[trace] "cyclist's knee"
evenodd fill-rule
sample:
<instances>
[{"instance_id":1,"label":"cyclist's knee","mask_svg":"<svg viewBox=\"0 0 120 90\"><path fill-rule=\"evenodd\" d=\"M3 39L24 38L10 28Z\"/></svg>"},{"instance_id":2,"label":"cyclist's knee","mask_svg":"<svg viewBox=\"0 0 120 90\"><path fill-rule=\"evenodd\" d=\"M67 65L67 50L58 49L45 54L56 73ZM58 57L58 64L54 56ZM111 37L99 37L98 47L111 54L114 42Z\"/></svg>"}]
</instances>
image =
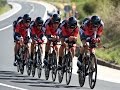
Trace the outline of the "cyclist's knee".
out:
<instances>
[{"instance_id":1,"label":"cyclist's knee","mask_svg":"<svg viewBox=\"0 0 120 90\"><path fill-rule=\"evenodd\" d=\"M58 51L58 46L55 46L55 50Z\"/></svg>"},{"instance_id":2,"label":"cyclist's knee","mask_svg":"<svg viewBox=\"0 0 120 90\"><path fill-rule=\"evenodd\" d=\"M75 54L75 48L73 47L71 49L72 55L74 58Z\"/></svg>"},{"instance_id":3,"label":"cyclist's knee","mask_svg":"<svg viewBox=\"0 0 120 90\"><path fill-rule=\"evenodd\" d=\"M49 51L51 42L49 40L46 44L45 51L48 52Z\"/></svg>"}]
</instances>

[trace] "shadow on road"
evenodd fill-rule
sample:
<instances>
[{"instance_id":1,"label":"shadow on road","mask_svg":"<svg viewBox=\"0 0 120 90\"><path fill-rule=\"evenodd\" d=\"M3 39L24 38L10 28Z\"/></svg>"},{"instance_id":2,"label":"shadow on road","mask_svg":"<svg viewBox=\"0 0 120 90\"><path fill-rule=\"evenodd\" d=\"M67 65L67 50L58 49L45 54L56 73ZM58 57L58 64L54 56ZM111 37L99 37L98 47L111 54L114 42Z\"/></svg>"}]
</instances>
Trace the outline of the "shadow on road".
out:
<instances>
[{"instance_id":1,"label":"shadow on road","mask_svg":"<svg viewBox=\"0 0 120 90\"><path fill-rule=\"evenodd\" d=\"M43 85L30 85L28 86L37 87L43 87L56 88L68 88L72 89L72 88L76 89L80 89L80 86L68 86L64 84L59 84L49 85L51 84L47 85L49 84L45 84Z\"/></svg>"},{"instance_id":2,"label":"shadow on road","mask_svg":"<svg viewBox=\"0 0 120 90\"><path fill-rule=\"evenodd\" d=\"M23 80L27 77L29 76L24 76L20 74L16 73L18 72L10 71L0 71L0 80Z\"/></svg>"},{"instance_id":3,"label":"shadow on road","mask_svg":"<svg viewBox=\"0 0 120 90\"><path fill-rule=\"evenodd\" d=\"M60 84L57 82L48 81L43 79L35 78L25 75L22 75L16 72L12 71L0 71L0 81L3 80L9 80L11 82L16 83L27 84L28 86L35 87L45 87L49 88L47 87L54 88L69 88L80 89L80 86L75 86L69 85L69 86L65 84ZM84 89L89 89L85 87L84 87Z\"/></svg>"}]
</instances>

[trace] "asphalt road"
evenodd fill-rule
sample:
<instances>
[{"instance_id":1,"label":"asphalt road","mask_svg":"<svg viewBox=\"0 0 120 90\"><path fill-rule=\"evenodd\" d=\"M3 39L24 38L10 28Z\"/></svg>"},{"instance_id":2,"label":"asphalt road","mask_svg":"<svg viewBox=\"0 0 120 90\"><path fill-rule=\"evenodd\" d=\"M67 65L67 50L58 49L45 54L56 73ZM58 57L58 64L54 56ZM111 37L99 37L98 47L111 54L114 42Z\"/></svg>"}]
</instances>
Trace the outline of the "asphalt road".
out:
<instances>
[{"instance_id":1,"label":"asphalt road","mask_svg":"<svg viewBox=\"0 0 120 90\"><path fill-rule=\"evenodd\" d=\"M0 31L0 90L42 90L40 89L48 90L52 89L53 90L59 89L60 90L79 90L77 89L84 90L89 90L89 86L87 78L84 87L80 88L78 83L78 79L77 75L73 74L72 77L72 79L70 85L65 85L65 77L64 80L61 85L60 83L59 85L58 80L55 80L57 81L53 83L51 77L47 82L44 78L44 72L42 72L42 76L41 79L38 79L36 74L36 76L34 78L30 76L27 76L26 72L22 75L18 73L17 72L16 67L13 66L14 54L14 47L13 36L12 27L11 27L4 30ZM0 29L7 26L12 24L12 23L18 16L23 15L26 13L30 13L30 16L33 18L37 17L35 16L39 16L43 17L45 11L45 7L40 5L31 3L23 2L17 2L22 5L22 9L17 13L10 17L0 22ZM95 86L94 90L120 90L120 83L115 83L102 80L97 80L96 86ZM34 10L32 11L30 10L34 8Z\"/></svg>"}]
</instances>

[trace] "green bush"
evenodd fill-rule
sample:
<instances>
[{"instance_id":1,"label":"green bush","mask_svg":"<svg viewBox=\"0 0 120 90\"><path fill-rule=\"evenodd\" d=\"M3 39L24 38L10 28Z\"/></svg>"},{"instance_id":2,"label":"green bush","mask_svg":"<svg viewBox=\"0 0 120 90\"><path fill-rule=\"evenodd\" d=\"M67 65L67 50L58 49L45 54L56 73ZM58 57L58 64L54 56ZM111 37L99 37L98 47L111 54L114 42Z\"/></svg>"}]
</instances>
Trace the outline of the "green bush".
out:
<instances>
[{"instance_id":1,"label":"green bush","mask_svg":"<svg viewBox=\"0 0 120 90\"><path fill-rule=\"evenodd\" d=\"M84 4L83 8L84 12L88 15L90 15L96 12L97 3L92 1L93 2L88 2Z\"/></svg>"},{"instance_id":2,"label":"green bush","mask_svg":"<svg viewBox=\"0 0 120 90\"><path fill-rule=\"evenodd\" d=\"M1 0L0 3L0 7L2 7L6 5L7 4L7 0Z\"/></svg>"}]
</instances>

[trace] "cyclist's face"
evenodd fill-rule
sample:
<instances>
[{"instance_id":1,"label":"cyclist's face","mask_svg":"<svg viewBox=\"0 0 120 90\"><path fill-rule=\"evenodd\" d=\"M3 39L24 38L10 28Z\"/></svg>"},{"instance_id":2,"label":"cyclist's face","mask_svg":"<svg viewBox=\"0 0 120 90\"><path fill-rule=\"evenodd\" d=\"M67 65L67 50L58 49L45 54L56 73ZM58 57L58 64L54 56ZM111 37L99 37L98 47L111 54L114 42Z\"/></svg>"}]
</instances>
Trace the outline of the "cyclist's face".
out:
<instances>
[{"instance_id":1,"label":"cyclist's face","mask_svg":"<svg viewBox=\"0 0 120 90\"><path fill-rule=\"evenodd\" d=\"M30 25L30 21L26 21L28 22L25 22L25 26L28 27Z\"/></svg>"},{"instance_id":2,"label":"cyclist's face","mask_svg":"<svg viewBox=\"0 0 120 90\"><path fill-rule=\"evenodd\" d=\"M92 30L95 31L98 29L98 26L93 26Z\"/></svg>"},{"instance_id":3,"label":"cyclist's face","mask_svg":"<svg viewBox=\"0 0 120 90\"><path fill-rule=\"evenodd\" d=\"M39 29L43 28L42 27L42 24L38 24L37 27Z\"/></svg>"},{"instance_id":4,"label":"cyclist's face","mask_svg":"<svg viewBox=\"0 0 120 90\"><path fill-rule=\"evenodd\" d=\"M69 28L69 30L71 33L74 29L75 28Z\"/></svg>"},{"instance_id":5,"label":"cyclist's face","mask_svg":"<svg viewBox=\"0 0 120 90\"><path fill-rule=\"evenodd\" d=\"M58 28L59 24L59 22L55 22L54 24L53 22L53 26L56 30Z\"/></svg>"},{"instance_id":6,"label":"cyclist's face","mask_svg":"<svg viewBox=\"0 0 120 90\"><path fill-rule=\"evenodd\" d=\"M76 28L74 27L72 27L68 25L70 33L71 32Z\"/></svg>"}]
</instances>

